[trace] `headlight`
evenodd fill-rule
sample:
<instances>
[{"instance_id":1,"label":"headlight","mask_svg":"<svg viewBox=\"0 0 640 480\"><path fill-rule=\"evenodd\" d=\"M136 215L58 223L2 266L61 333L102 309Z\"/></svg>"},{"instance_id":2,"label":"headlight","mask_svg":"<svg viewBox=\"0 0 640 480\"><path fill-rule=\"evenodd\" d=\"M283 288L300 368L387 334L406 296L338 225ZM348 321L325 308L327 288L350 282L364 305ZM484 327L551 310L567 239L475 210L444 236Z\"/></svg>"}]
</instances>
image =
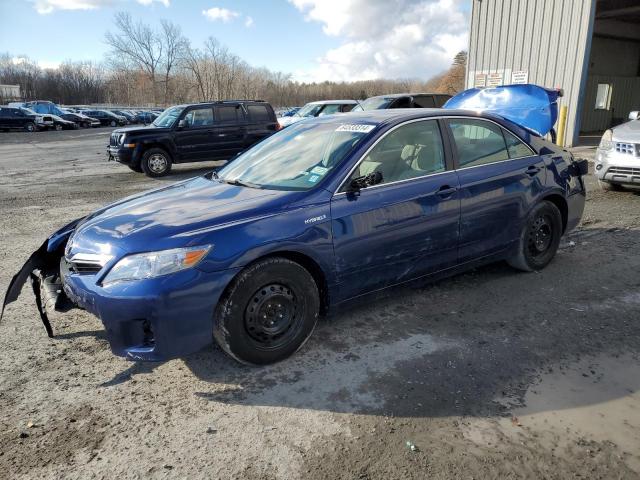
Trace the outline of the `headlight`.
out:
<instances>
[{"instance_id":1,"label":"headlight","mask_svg":"<svg viewBox=\"0 0 640 480\"><path fill-rule=\"evenodd\" d=\"M121 134L118 140L119 145L120 144L124 144L125 138L126 138L126 134Z\"/></svg>"},{"instance_id":2,"label":"headlight","mask_svg":"<svg viewBox=\"0 0 640 480\"><path fill-rule=\"evenodd\" d=\"M612 130L608 129L604 133L601 139L601 141L598 148L602 150L609 150L613 149L614 145L612 139Z\"/></svg>"},{"instance_id":3,"label":"headlight","mask_svg":"<svg viewBox=\"0 0 640 480\"><path fill-rule=\"evenodd\" d=\"M114 265L109 272L103 282L103 285L112 284L117 282L138 280L152 278L173 273L193 267L199 263L211 249L212 245L182 248L137 254L130 255L123 258Z\"/></svg>"}]
</instances>

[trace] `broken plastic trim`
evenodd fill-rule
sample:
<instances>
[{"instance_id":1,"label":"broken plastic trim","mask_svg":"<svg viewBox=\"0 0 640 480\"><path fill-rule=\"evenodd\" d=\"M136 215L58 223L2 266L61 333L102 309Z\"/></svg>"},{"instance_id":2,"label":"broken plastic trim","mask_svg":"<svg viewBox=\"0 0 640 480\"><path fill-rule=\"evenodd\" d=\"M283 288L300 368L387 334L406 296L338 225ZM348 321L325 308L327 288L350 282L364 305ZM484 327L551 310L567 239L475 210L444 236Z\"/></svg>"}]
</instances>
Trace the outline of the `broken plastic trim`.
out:
<instances>
[{"instance_id":1,"label":"broken plastic trim","mask_svg":"<svg viewBox=\"0 0 640 480\"><path fill-rule=\"evenodd\" d=\"M64 253L65 246L71 234L82 218L80 218L67 225L53 234L35 251L31 255L19 271L14 275L7 289L0 314L0 322L2 321L5 309L7 305L17 300L25 283L30 280L36 303L41 320L49 337L55 336L47 313L51 308L62 311L68 310L72 303L66 296L61 287L59 269L59 262Z\"/></svg>"}]
</instances>

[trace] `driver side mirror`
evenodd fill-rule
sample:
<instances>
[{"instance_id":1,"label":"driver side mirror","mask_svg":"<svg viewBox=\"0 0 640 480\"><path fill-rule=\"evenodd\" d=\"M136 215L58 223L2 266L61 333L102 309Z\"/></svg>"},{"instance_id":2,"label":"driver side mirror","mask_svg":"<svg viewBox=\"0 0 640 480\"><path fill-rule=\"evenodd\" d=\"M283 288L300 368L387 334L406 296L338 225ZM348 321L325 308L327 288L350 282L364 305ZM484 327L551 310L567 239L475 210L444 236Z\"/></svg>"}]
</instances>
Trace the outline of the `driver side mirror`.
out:
<instances>
[{"instance_id":1,"label":"driver side mirror","mask_svg":"<svg viewBox=\"0 0 640 480\"><path fill-rule=\"evenodd\" d=\"M640 111L634 111L630 112L628 117L630 121L631 120L638 120L640 117Z\"/></svg>"},{"instance_id":2,"label":"driver side mirror","mask_svg":"<svg viewBox=\"0 0 640 480\"><path fill-rule=\"evenodd\" d=\"M184 119L180 119L178 123L178 130L181 130L185 128L186 126L186 120Z\"/></svg>"},{"instance_id":3,"label":"driver side mirror","mask_svg":"<svg viewBox=\"0 0 640 480\"><path fill-rule=\"evenodd\" d=\"M383 181L383 177L382 173L378 171L375 171L366 175L354 178L349 185L349 192L358 192L362 189L378 184L379 184Z\"/></svg>"}]
</instances>

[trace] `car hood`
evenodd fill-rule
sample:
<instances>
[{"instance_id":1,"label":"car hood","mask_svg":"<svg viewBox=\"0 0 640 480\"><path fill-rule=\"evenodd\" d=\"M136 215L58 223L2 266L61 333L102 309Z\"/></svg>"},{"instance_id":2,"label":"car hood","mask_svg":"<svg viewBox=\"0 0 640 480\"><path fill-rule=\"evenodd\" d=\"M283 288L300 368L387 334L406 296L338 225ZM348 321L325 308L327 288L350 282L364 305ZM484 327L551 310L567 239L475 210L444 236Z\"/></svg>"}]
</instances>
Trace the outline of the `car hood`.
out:
<instances>
[{"instance_id":1,"label":"car hood","mask_svg":"<svg viewBox=\"0 0 640 480\"><path fill-rule=\"evenodd\" d=\"M640 120L633 120L617 126L612 129L613 133L613 140L620 141L624 141L632 143L640 143Z\"/></svg>"},{"instance_id":2,"label":"car hood","mask_svg":"<svg viewBox=\"0 0 640 480\"><path fill-rule=\"evenodd\" d=\"M167 132L171 130L170 128L160 127L156 127L152 125L148 125L146 126L134 126L115 129L112 133L116 135L125 133L130 134L144 134L152 132L155 133L162 133Z\"/></svg>"},{"instance_id":3,"label":"car hood","mask_svg":"<svg viewBox=\"0 0 640 480\"><path fill-rule=\"evenodd\" d=\"M557 98L561 95L561 91L548 89L532 84L519 84L517 85L509 85L492 88L474 88L466 90L449 99L443 108L448 109L460 109L481 112L488 112L499 115L527 130L541 136L548 134L553 128L556 122L558 114Z\"/></svg>"},{"instance_id":4,"label":"car hood","mask_svg":"<svg viewBox=\"0 0 640 480\"><path fill-rule=\"evenodd\" d=\"M284 127L300 121L305 119L305 117L293 116L289 117L282 117L278 119L278 122Z\"/></svg>"},{"instance_id":5,"label":"car hood","mask_svg":"<svg viewBox=\"0 0 640 480\"><path fill-rule=\"evenodd\" d=\"M298 192L264 190L227 184L204 176L133 196L99 210L79 223L71 239L68 254L83 253L103 253L107 250L128 253L167 249L207 243L210 234L226 225L252 220L260 217L274 215Z\"/></svg>"}]
</instances>

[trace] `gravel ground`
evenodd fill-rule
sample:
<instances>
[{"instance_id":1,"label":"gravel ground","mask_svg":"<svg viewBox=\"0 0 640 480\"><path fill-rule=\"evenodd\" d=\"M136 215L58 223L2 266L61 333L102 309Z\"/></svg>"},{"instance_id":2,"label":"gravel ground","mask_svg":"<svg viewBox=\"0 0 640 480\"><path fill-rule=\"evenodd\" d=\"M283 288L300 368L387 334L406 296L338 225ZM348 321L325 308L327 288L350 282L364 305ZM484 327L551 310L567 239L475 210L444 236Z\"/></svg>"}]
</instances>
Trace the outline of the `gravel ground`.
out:
<instances>
[{"instance_id":1,"label":"gravel ground","mask_svg":"<svg viewBox=\"0 0 640 480\"><path fill-rule=\"evenodd\" d=\"M556 260L543 272L525 275L499 263L433 284L399 288L335 313L321 323L311 340L293 358L273 366L255 369L236 364L215 348L181 359L160 363L133 363L111 355L98 319L78 310L53 318L56 339L47 339L29 291L7 309L0 331L0 478L169 478L308 479L581 478L640 478L640 276L640 195L633 192L602 193L591 175L584 223L564 240ZM0 134L0 290L4 292L12 275L48 234L67 222L120 197L210 170L216 163L181 166L168 179L152 180L104 159L109 129L84 131Z\"/></svg>"}]
</instances>

